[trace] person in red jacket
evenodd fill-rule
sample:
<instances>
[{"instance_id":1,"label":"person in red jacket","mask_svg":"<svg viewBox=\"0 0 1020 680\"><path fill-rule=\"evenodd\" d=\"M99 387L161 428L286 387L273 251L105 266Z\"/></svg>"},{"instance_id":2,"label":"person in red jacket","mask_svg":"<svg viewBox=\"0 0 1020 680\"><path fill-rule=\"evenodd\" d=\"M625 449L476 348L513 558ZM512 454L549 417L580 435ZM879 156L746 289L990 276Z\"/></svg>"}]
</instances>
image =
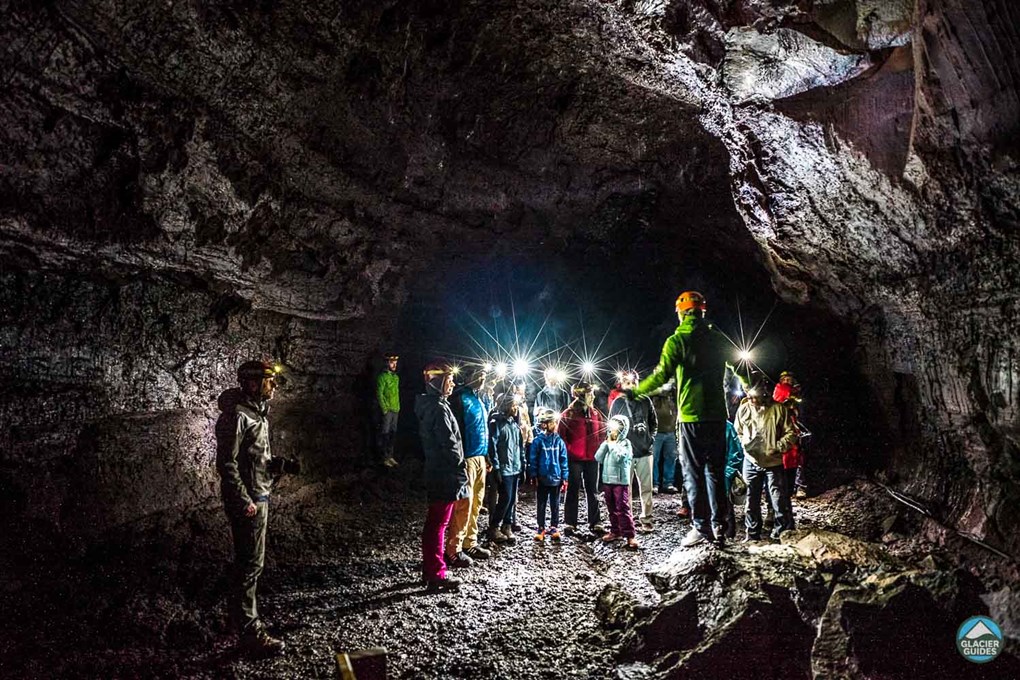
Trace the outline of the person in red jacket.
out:
<instances>
[{"instance_id":1,"label":"person in red jacket","mask_svg":"<svg viewBox=\"0 0 1020 680\"><path fill-rule=\"evenodd\" d=\"M801 398L800 393L800 385L794 375L788 371L783 371L773 391L773 401L788 407L795 429L799 419ZM798 441L783 456L783 465L787 480L787 495L792 498L795 492L798 498L806 496L803 471L804 461L803 451Z\"/></svg>"},{"instance_id":2,"label":"person in red jacket","mask_svg":"<svg viewBox=\"0 0 1020 680\"><path fill-rule=\"evenodd\" d=\"M588 382L579 382L572 390L574 399L561 416L557 431L566 444L568 455L568 484L565 505L565 520L564 533L569 535L575 532L578 521L579 491L584 486L587 503L587 521L592 534L601 535L605 529L601 524L597 492L598 480L598 465L595 454L604 436L603 417L594 406L595 388Z\"/></svg>"}]
</instances>

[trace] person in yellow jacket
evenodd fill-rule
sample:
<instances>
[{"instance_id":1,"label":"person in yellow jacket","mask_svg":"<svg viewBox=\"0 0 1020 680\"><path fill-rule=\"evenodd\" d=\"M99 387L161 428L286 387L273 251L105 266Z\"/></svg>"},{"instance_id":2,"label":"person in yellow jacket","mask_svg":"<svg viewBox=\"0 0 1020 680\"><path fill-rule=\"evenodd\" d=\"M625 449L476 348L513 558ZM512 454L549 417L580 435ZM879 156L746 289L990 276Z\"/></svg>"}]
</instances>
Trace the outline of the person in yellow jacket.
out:
<instances>
[{"instance_id":1,"label":"person in yellow jacket","mask_svg":"<svg viewBox=\"0 0 1020 680\"><path fill-rule=\"evenodd\" d=\"M744 450L743 476L748 488L745 513L746 541L760 540L762 527L761 500L763 486L767 483L768 491L775 513L775 522L771 537L776 540L782 532L795 528L789 495L786 491L787 478L783 466L783 455L796 443L797 431L788 408L772 399L771 392L760 379L747 392L747 397L738 408L735 420L736 431Z\"/></svg>"},{"instance_id":2,"label":"person in yellow jacket","mask_svg":"<svg viewBox=\"0 0 1020 680\"><path fill-rule=\"evenodd\" d=\"M391 468L399 465L393 454L395 438L400 408L399 391L399 376L397 372L399 357L396 353L386 354L387 368L378 375L376 383L376 397L378 406L381 412L379 431L378 445L383 459L383 464Z\"/></svg>"}]
</instances>

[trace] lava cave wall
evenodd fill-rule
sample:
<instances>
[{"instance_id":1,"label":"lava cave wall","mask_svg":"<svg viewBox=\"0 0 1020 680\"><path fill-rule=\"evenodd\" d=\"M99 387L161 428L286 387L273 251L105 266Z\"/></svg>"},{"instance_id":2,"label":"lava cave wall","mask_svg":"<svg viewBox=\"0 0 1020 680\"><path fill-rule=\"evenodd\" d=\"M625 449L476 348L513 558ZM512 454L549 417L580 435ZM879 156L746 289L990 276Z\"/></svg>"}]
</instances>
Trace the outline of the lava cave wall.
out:
<instances>
[{"instance_id":1,"label":"lava cave wall","mask_svg":"<svg viewBox=\"0 0 1020 680\"><path fill-rule=\"evenodd\" d=\"M669 230L676 245L761 267L785 301L856 330L856 351L833 360L863 377L868 388L850 391L859 423L896 483L933 504L948 520L1017 552L1018 472L1017 253L1017 24L1009 1L832 2L667 0L603 2L310 3L259 4L11 3L2 6L5 86L0 96L0 251L4 282L2 318L4 518L21 542L94 538L148 517L177 521L190 509L216 506L210 434L216 396L242 356L267 353L285 361L294 379L279 401L275 445L325 472L347 453L339 442L357 440L339 427L357 421L355 384L371 355L390 343L400 306L437 263L469 262L498 243L609 243L631 229Z\"/></svg>"}]
</instances>

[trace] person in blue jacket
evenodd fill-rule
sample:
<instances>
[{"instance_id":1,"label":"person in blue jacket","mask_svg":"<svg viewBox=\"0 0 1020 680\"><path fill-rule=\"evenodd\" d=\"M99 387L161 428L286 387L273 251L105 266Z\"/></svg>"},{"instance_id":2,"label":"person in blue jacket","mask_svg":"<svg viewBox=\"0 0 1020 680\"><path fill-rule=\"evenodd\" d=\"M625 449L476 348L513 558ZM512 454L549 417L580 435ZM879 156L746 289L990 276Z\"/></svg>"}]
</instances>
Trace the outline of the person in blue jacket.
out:
<instances>
[{"instance_id":1,"label":"person in blue jacket","mask_svg":"<svg viewBox=\"0 0 1020 680\"><path fill-rule=\"evenodd\" d=\"M525 465L525 449L523 435L517 420L519 405L514 393L507 391L498 398L495 411L489 418L489 441L488 456L496 486L497 499L489 518L489 541L496 544L517 542L512 532L511 523L520 477Z\"/></svg>"},{"instance_id":2,"label":"person in blue jacket","mask_svg":"<svg viewBox=\"0 0 1020 680\"><path fill-rule=\"evenodd\" d=\"M558 527L559 521L560 495L564 491L569 472L567 450L564 442L557 432L558 414L551 409L544 409L537 414L538 433L531 444L529 453L528 474L532 484L537 487L537 514L538 532L535 537L535 541L544 541L547 535L552 541L559 541L561 537ZM551 523L547 532L545 519L547 505L551 507Z\"/></svg>"},{"instance_id":3,"label":"person in blue jacket","mask_svg":"<svg viewBox=\"0 0 1020 680\"><path fill-rule=\"evenodd\" d=\"M481 397L481 393L487 378L487 373L482 366L467 371L466 384L456 387L450 399L450 405L462 433L466 471L470 493L468 497L457 503L447 536L446 553L446 564L456 567L466 567L471 565L475 559L486 559L492 554L478 543L478 517L485 495L486 478L488 471L488 423L489 411Z\"/></svg>"}]
</instances>

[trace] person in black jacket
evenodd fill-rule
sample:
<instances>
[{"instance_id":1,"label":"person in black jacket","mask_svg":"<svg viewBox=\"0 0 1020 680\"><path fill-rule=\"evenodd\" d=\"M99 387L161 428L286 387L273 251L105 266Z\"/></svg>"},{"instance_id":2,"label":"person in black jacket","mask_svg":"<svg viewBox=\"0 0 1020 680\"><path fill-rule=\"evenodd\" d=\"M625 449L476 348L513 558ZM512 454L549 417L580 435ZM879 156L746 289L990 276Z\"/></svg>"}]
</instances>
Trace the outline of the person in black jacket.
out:
<instances>
[{"instance_id":1,"label":"person in black jacket","mask_svg":"<svg viewBox=\"0 0 1020 680\"><path fill-rule=\"evenodd\" d=\"M627 435L633 451L633 462L631 468L631 482L637 481L641 509L638 521L638 532L645 533L653 532L653 471L654 467L653 446L658 427L656 412L651 401L647 396L635 397L627 395L638 385L639 376L637 371L629 370L622 373L620 379L620 388L622 392L613 400L609 416L624 415L628 417L630 425Z\"/></svg>"},{"instance_id":2,"label":"person in black jacket","mask_svg":"<svg viewBox=\"0 0 1020 680\"><path fill-rule=\"evenodd\" d=\"M419 422L419 432L425 458L424 474L428 503L428 510L422 537L423 563L423 578L429 591L459 590L460 580L448 576L444 555L445 533L453 515L455 503L468 497L469 492L461 432L448 401L454 386L454 369L448 361L440 360L427 365L423 372L427 393L416 397L415 412Z\"/></svg>"}]
</instances>

